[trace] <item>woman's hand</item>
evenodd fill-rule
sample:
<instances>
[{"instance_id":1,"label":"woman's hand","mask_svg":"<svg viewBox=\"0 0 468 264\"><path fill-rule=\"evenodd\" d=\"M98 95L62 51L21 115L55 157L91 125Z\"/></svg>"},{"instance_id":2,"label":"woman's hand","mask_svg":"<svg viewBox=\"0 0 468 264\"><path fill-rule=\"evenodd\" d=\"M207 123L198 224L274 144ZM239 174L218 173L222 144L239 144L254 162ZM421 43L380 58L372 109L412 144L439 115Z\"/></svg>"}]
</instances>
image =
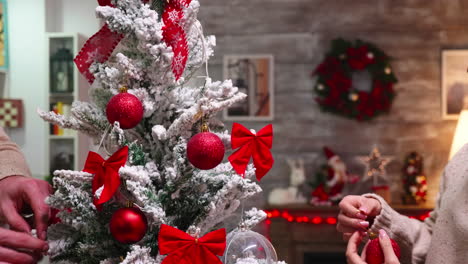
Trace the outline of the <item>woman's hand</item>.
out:
<instances>
[{"instance_id":1,"label":"woman's hand","mask_svg":"<svg viewBox=\"0 0 468 264\"><path fill-rule=\"evenodd\" d=\"M380 214L381 210L381 204L377 199L364 197L365 196L354 196L350 195L343 198L343 200L339 203L340 211L338 218L337 230L343 234L343 238L346 242L355 231L366 231L369 227L368 217L374 217Z\"/></svg>"},{"instance_id":2,"label":"woman's hand","mask_svg":"<svg viewBox=\"0 0 468 264\"><path fill-rule=\"evenodd\" d=\"M361 255L361 257L358 253L358 249L359 245L362 241L364 234L364 233L359 231L355 231L349 239L346 253L347 263L350 264L366 264L365 260L367 245L365 246Z\"/></svg>"},{"instance_id":3,"label":"woman's hand","mask_svg":"<svg viewBox=\"0 0 468 264\"><path fill-rule=\"evenodd\" d=\"M349 240L347 249L346 254L348 264L368 264L365 262L366 256L367 243L360 257L358 253L358 247L362 240L365 233L357 231L352 234ZM400 264L400 263L393 249L390 239L384 230L379 230L379 242L383 252L385 261L384 264Z\"/></svg>"}]
</instances>

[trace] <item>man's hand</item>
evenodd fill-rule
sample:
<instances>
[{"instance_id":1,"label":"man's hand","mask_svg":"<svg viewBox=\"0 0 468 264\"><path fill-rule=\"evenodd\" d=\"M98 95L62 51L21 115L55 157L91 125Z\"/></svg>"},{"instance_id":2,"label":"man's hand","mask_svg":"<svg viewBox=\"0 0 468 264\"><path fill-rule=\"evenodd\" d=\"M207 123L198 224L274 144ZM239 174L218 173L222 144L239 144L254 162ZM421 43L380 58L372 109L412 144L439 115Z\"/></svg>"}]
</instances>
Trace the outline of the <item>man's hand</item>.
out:
<instances>
[{"instance_id":1,"label":"man's hand","mask_svg":"<svg viewBox=\"0 0 468 264\"><path fill-rule=\"evenodd\" d=\"M49 248L46 242L42 240L32 237L31 235L6 229L0 227L0 263L28 264L33 263L37 263L42 257L42 252L46 252Z\"/></svg>"},{"instance_id":2,"label":"man's hand","mask_svg":"<svg viewBox=\"0 0 468 264\"><path fill-rule=\"evenodd\" d=\"M39 239L46 240L46 233L48 225L48 221L50 216L50 207L45 203L45 199L52 193L52 188L47 182L32 178L20 176L11 176L4 179L0 180L0 218L3 218L12 230L27 233L30 237L31 227L20 214L27 209L30 208L34 215L35 226L37 233ZM0 243L4 240L0 234ZM2 252L0 251L0 257Z\"/></svg>"},{"instance_id":3,"label":"man's hand","mask_svg":"<svg viewBox=\"0 0 468 264\"><path fill-rule=\"evenodd\" d=\"M363 196L354 196L350 195L343 198L339 205L340 211L338 218L337 230L343 234L343 240L348 241L352 234L356 231L364 231L368 229L370 224L369 222L369 218L374 217L380 214L381 210L381 206L380 202L376 199L372 198L367 198Z\"/></svg>"}]
</instances>

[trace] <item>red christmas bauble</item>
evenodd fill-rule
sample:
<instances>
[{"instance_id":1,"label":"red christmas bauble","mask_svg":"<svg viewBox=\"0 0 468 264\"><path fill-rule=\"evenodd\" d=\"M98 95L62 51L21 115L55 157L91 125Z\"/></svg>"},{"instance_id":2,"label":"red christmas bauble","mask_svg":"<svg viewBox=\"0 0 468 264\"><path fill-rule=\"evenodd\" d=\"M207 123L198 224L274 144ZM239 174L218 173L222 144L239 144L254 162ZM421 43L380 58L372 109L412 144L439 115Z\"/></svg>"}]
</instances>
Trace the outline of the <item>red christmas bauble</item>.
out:
<instances>
[{"instance_id":1,"label":"red christmas bauble","mask_svg":"<svg viewBox=\"0 0 468 264\"><path fill-rule=\"evenodd\" d=\"M222 161L224 157L225 152L225 148L223 143L220 138L216 135L210 132L203 132L196 135L191 138L187 145L187 156L192 165L199 169L203 170L207 170L212 169L219 165Z\"/></svg>"},{"instance_id":2,"label":"red christmas bauble","mask_svg":"<svg viewBox=\"0 0 468 264\"><path fill-rule=\"evenodd\" d=\"M130 129L135 127L142 120L144 111L141 101L135 96L129 93L125 92L124 93L120 93L112 97L108 103L106 109L106 115L108 120L112 125L117 120L120 124L121 129Z\"/></svg>"},{"instance_id":3,"label":"red christmas bauble","mask_svg":"<svg viewBox=\"0 0 468 264\"><path fill-rule=\"evenodd\" d=\"M384 255L379 242L379 238L374 238L376 239L371 240L368 245L366 251L366 262L369 264L382 264L385 262ZM392 239L391 240L392 246L396 256L400 258L401 254L399 245Z\"/></svg>"},{"instance_id":4,"label":"red christmas bauble","mask_svg":"<svg viewBox=\"0 0 468 264\"><path fill-rule=\"evenodd\" d=\"M135 243L139 241L143 238L146 233L148 225L146 217L140 209L133 207L131 208L122 208L116 211L113 215L110 221L110 231L113 237L118 241L125 244L130 244Z\"/></svg>"}]
</instances>

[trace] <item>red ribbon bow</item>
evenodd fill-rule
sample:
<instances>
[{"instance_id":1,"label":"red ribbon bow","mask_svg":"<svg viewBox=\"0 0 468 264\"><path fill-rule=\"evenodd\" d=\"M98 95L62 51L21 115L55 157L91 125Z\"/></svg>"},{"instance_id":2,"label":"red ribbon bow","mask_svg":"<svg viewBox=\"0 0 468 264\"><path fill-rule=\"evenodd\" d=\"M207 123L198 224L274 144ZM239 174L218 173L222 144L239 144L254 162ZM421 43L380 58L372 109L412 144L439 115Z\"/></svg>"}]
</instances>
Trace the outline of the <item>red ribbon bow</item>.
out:
<instances>
[{"instance_id":1,"label":"red ribbon bow","mask_svg":"<svg viewBox=\"0 0 468 264\"><path fill-rule=\"evenodd\" d=\"M240 124L234 122L232 130L231 141L232 149L240 148L229 157L230 162L236 172L241 175L244 175L251 157L253 158L254 165L256 169L256 175L258 180L261 180L273 166L274 162L270 149L272 148L273 138L273 126L270 124L261 129L256 135Z\"/></svg>"},{"instance_id":2,"label":"red ribbon bow","mask_svg":"<svg viewBox=\"0 0 468 264\"><path fill-rule=\"evenodd\" d=\"M83 172L91 173L95 175L92 182L92 192L94 196L96 190L103 186L105 186L101 194L99 199L94 199L93 204L100 210L103 203L109 201L117 190L120 185L119 169L125 165L128 157L128 148L129 147L125 146L113 154L109 159L105 160L98 154L90 151L87 158Z\"/></svg>"},{"instance_id":3,"label":"red ribbon bow","mask_svg":"<svg viewBox=\"0 0 468 264\"><path fill-rule=\"evenodd\" d=\"M83 74L90 84L92 84L95 78L93 74L89 70L90 66L95 62L103 63L108 60L115 48L125 35L118 33L112 32L106 23L98 32L88 39L74 60L81 74ZM114 6L111 4L111 0L98 0L99 6ZM149 0L143 0L144 4Z\"/></svg>"},{"instance_id":4,"label":"red ribbon bow","mask_svg":"<svg viewBox=\"0 0 468 264\"><path fill-rule=\"evenodd\" d=\"M159 250L161 255L168 255L161 264L204 264L208 263L211 264L222 263L218 257L223 255L226 247L226 233L225 229L220 229L209 233L202 237L197 239L182 231L162 223L160 230L158 239L159 245Z\"/></svg>"}]
</instances>

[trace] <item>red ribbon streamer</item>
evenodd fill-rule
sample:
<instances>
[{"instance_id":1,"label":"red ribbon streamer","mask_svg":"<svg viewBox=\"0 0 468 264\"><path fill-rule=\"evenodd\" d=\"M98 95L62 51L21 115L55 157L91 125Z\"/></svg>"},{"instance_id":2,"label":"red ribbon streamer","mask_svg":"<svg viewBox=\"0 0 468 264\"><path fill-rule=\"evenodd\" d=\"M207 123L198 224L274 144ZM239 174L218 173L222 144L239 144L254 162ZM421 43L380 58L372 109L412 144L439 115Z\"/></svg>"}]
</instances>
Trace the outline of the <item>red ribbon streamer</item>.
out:
<instances>
[{"instance_id":1,"label":"red ribbon streamer","mask_svg":"<svg viewBox=\"0 0 468 264\"><path fill-rule=\"evenodd\" d=\"M109 201L118 189L120 185L119 169L125 165L127 161L128 155L128 148L129 147L125 146L113 154L109 159L105 160L98 154L90 151L87 158L83 172L91 173L95 175L92 182L92 192L94 196L96 190L103 186L105 186L101 194L99 199L94 199L93 204L100 210L103 203Z\"/></svg>"},{"instance_id":2,"label":"red ribbon streamer","mask_svg":"<svg viewBox=\"0 0 468 264\"><path fill-rule=\"evenodd\" d=\"M252 156L256 172L257 180L261 180L273 166L274 162L270 149L272 148L273 138L273 126L270 124L261 129L256 135L240 124L234 122L232 130L231 141L232 149L240 148L228 158L235 171L240 175L244 175L251 158Z\"/></svg>"},{"instance_id":3,"label":"red ribbon streamer","mask_svg":"<svg viewBox=\"0 0 468 264\"><path fill-rule=\"evenodd\" d=\"M75 57L74 61L81 74L87 79L90 84L92 84L95 78L93 74L89 70L90 66L95 62L103 63L107 61L116 47L125 35L119 33L113 32L109 29L106 23L99 31L86 41L84 45L77 56ZM111 4L111 0L97 0L100 6L114 6ZM143 0L144 4L149 0Z\"/></svg>"},{"instance_id":4,"label":"red ribbon streamer","mask_svg":"<svg viewBox=\"0 0 468 264\"><path fill-rule=\"evenodd\" d=\"M165 7L164 12L162 16L164 24L163 31L163 39L167 45L171 46L173 51L174 55L171 67L174 75L177 81L181 77L185 69L186 63L188 59L188 47L186 34L182 27L183 12L183 8L188 7L192 0L171 0Z\"/></svg>"},{"instance_id":5,"label":"red ribbon streamer","mask_svg":"<svg viewBox=\"0 0 468 264\"><path fill-rule=\"evenodd\" d=\"M160 230L158 239L159 245L159 250L161 255L168 255L162 262L161 264L204 264L209 263L211 264L222 263L218 257L223 255L226 247L226 232L224 228L209 233L202 237L197 239L180 230L164 224L162 224Z\"/></svg>"}]
</instances>

